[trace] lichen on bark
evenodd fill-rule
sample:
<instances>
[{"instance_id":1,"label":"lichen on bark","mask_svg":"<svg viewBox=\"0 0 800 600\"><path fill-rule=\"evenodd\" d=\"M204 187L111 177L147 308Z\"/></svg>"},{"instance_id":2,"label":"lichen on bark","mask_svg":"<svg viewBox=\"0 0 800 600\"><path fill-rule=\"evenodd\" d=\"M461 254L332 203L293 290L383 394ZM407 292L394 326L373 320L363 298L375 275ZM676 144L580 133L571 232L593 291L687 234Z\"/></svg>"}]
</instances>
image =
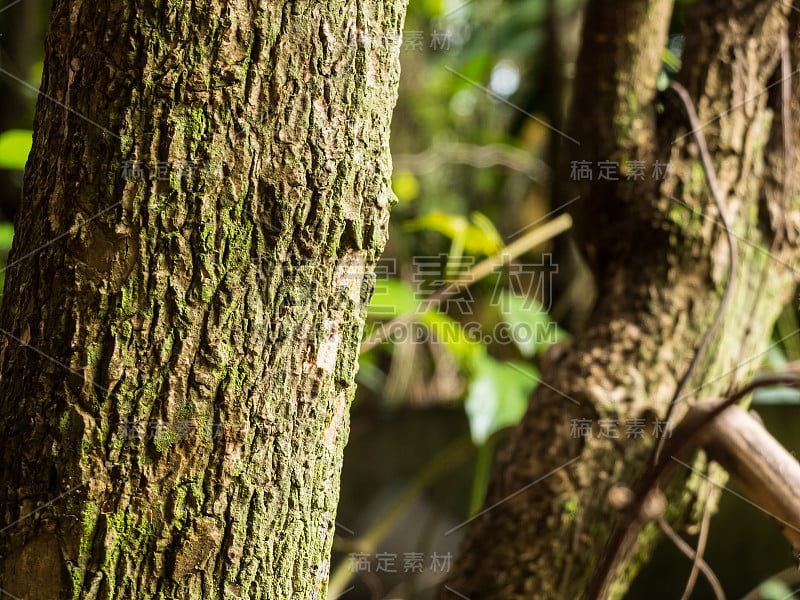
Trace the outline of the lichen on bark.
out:
<instances>
[{"instance_id":1,"label":"lichen on bark","mask_svg":"<svg viewBox=\"0 0 800 600\"><path fill-rule=\"evenodd\" d=\"M0 498L5 524L21 519L0 541L0 587L29 600L60 598L325 598L342 455L364 312L371 290L371 271L384 246L391 195L388 136L398 77L399 42L405 5L402 0L295 2L91 3L57 0L53 7L31 157L27 170L0 318L0 435L5 441L0 462ZM68 490L63 497L29 519L26 514Z\"/></svg>"}]
</instances>

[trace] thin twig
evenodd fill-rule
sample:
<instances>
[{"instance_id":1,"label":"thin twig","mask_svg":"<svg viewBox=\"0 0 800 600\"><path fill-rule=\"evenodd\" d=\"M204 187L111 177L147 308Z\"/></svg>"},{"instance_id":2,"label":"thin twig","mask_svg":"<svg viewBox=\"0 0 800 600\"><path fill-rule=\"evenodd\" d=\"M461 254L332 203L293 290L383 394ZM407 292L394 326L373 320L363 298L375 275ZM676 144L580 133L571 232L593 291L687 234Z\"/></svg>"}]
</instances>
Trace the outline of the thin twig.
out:
<instances>
[{"instance_id":1,"label":"thin twig","mask_svg":"<svg viewBox=\"0 0 800 600\"><path fill-rule=\"evenodd\" d=\"M703 503L703 510L697 545L691 571L681 600L689 600L695 585L701 566L710 528L710 523L711 511L709 499L711 495L712 485L707 481L705 487L707 491Z\"/></svg>"},{"instance_id":2,"label":"thin twig","mask_svg":"<svg viewBox=\"0 0 800 600\"><path fill-rule=\"evenodd\" d=\"M663 517L658 517L657 523L663 532L683 554L698 564L700 571L702 571L713 590L717 600L725 600L725 595L721 585L718 579L711 568L703 559L698 557L694 550L676 533Z\"/></svg>"},{"instance_id":3,"label":"thin twig","mask_svg":"<svg viewBox=\"0 0 800 600\"><path fill-rule=\"evenodd\" d=\"M391 337L392 333L413 321L421 314L428 310L438 308L444 299L461 289L469 287L495 270L506 265L519 256L542 243L568 230L572 224L572 220L569 214L563 214L549 222L529 232L519 239L505 247L501 251L477 264L462 276L450 282L425 301L421 302L414 313L397 317L382 326L367 339L362 342L360 352L363 353Z\"/></svg>"},{"instance_id":4,"label":"thin twig","mask_svg":"<svg viewBox=\"0 0 800 600\"><path fill-rule=\"evenodd\" d=\"M730 302L734 290L738 266L738 257L731 223L725 208L722 194L704 135L693 102L686 89L679 82L671 82L670 87L678 96L682 102L700 152L701 162L713 200L719 214L719 218L725 233L728 249L728 277L723 295L715 313L712 323L703 335L690 361L689 365L679 381L668 406L664 422L669 421L679 396L705 353L712 338L719 326L725 311ZM657 443L653 462L658 463L665 439L662 436Z\"/></svg>"}]
</instances>

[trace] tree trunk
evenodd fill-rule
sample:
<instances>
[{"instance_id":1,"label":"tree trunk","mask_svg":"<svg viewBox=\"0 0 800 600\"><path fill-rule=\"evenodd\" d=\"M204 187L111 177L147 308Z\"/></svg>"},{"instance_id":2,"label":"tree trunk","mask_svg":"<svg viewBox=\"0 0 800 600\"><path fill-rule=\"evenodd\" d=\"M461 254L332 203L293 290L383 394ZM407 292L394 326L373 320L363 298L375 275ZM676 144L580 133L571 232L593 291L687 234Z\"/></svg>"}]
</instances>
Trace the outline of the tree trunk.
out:
<instances>
[{"instance_id":1,"label":"tree trunk","mask_svg":"<svg viewBox=\"0 0 800 600\"><path fill-rule=\"evenodd\" d=\"M325 598L343 449L366 302L372 290L372 269L384 245L392 196L390 185L389 123L396 92L404 0L258 2L206 0L144 4L55 0L46 45L45 70L0 319L0 439L4 440L0 465L2 521L0 584L7 593L30 600L60 598L307 599Z\"/></svg>"},{"instance_id":2,"label":"tree trunk","mask_svg":"<svg viewBox=\"0 0 800 600\"><path fill-rule=\"evenodd\" d=\"M527 414L496 463L484 510L470 525L459 560L441 592L441 598L469 597L482 599L577 598L583 596L618 519L607 498L611 486L619 482L633 488L648 465L654 445L654 419L663 419L677 384L721 300L729 274L728 243L704 173L697 138L674 91L657 94L656 87L672 9L670 0L628 0L614 4L593 0L589 4L575 85L570 134L582 144L570 148L569 161L607 162L641 161L648 167L644 181L618 174L619 181L574 181L576 233L597 280L599 302L588 328L578 335L535 392ZM762 361L775 320L794 288L799 216L795 152L800 137L797 76L781 82L799 64L798 12L783 4L760 0L698 1L688 26L680 80L694 100L735 237L738 262L732 297L709 350L701 358L670 420L677 424L689 401L718 395L749 378ZM667 519L676 525L686 521L695 504L699 479L684 469L679 483L667 489ZM637 548L611 577L616 581L604 597L621 598L657 536L654 524L646 526L638 539ZM576 436L570 429L575 419L589 419L594 429L591 437ZM645 439L627 437L627 425L637 418L646 420ZM667 177L652 177L654 162L672 165ZM601 435L609 423L618 422L617 437ZM781 63L782 46L790 49L791 65ZM782 105L786 93L791 91L791 107ZM565 394L579 401L579 407L563 399ZM794 119L785 119L784 108L790 109Z\"/></svg>"}]
</instances>

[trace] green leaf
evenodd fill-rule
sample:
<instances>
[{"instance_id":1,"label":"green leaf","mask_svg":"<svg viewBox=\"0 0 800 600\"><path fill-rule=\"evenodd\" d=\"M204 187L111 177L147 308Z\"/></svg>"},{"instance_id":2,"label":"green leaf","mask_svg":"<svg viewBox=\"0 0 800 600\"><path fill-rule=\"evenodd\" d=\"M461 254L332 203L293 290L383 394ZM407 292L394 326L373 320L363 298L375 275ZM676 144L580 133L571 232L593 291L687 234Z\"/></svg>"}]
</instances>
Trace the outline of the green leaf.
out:
<instances>
[{"instance_id":1,"label":"green leaf","mask_svg":"<svg viewBox=\"0 0 800 600\"><path fill-rule=\"evenodd\" d=\"M781 404L800 404L800 390L783 387L766 387L755 390L753 397L752 404L759 404L778 405Z\"/></svg>"},{"instance_id":2,"label":"green leaf","mask_svg":"<svg viewBox=\"0 0 800 600\"><path fill-rule=\"evenodd\" d=\"M432 334L434 340L444 344L462 366L468 366L480 360L485 353L485 348L480 341L475 339L474 332L472 335L456 320L431 308L422 314L420 319L428 328Z\"/></svg>"},{"instance_id":3,"label":"green leaf","mask_svg":"<svg viewBox=\"0 0 800 600\"><path fill-rule=\"evenodd\" d=\"M428 16L436 16L440 15L444 12L445 8L445 0L423 0L422 6L424 10Z\"/></svg>"},{"instance_id":4,"label":"green leaf","mask_svg":"<svg viewBox=\"0 0 800 600\"><path fill-rule=\"evenodd\" d=\"M526 296L507 291L502 291L497 308L503 321L508 325L508 337L524 357L529 358L542 353L547 347L569 336L551 321L547 312L538 302Z\"/></svg>"},{"instance_id":5,"label":"green leaf","mask_svg":"<svg viewBox=\"0 0 800 600\"><path fill-rule=\"evenodd\" d=\"M368 309L369 318L380 319L392 319L401 316L414 313L419 306L419 302L412 288L403 281L395 279L383 279L379 278L376 282L373 294Z\"/></svg>"},{"instance_id":6,"label":"green leaf","mask_svg":"<svg viewBox=\"0 0 800 600\"><path fill-rule=\"evenodd\" d=\"M485 44L484 47L479 49L471 54L467 60L458 67L458 71L463 77L454 77L452 73L442 70L447 75L452 83L452 94L462 89L474 89L474 85L467 80L471 80L481 82L487 78L491 71L496 61L496 56L494 52L487 51Z\"/></svg>"},{"instance_id":7,"label":"green leaf","mask_svg":"<svg viewBox=\"0 0 800 600\"><path fill-rule=\"evenodd\" d=\"M681 60L679 56L673 51L669 48L665 48L662 52L662 61L669 70L673 72L678 72L681 67Z\"/></svg>"},{"instance_id":8,"label":"green leaf","mask_svg":"<svg viewBox=\"0 0 800 600\"><path fill-rule=\"evenodd\" d=\"M471 214L472 224L468 225L465 234L464 246L467 252L471 254L482 254L488 256L494 255L502 249L504 244L500 235L489 218L477 211Z\"/></svg>"},{"instance_id":9,"label":"green leaf","mask_svg":"<svg viewBox=\"0 0 800 600\"><path fill-rule=\"evenodd\" d=\"M472 223L468 222L466 218L461 215L435 210L421 217L407 222L405 226L407 230L412 231L428 230L440 233L454 242L456 246L461 247L470 254L490 256L497 253L504 245L501 237L492 223L486 216L478 212L471 213ZM451 255L456 254L460 256L460 252L451 251Z\"/></svg>"},{"instance_id":10,"label":"green leaf","mask_svg":"<svg viewBox=\"0 0 800 600\"><path fill-rule=\"evenodd\" d=\"M17 170L24 170L26 162L32 146L32 130L11 129L0 133L0 169Z\"/></svg>"},{"instance_id":11,"label":"green leaf","mask_svg":"<svg viewBox=\"0 0 800 600\"><path fill-rule=\"evenodd\" d=\"M658 91L663 92L668 88L670 84L670 80L669 75L663 69L659 74L657 81L657 87Z\"/></svg>"},{"instance_id":12,"label":"green leaf","mask_svg":"<svg viewBox=\"0 0 800 600\"><path fill-rule=\"evenodd\" d=\"M431 230L442 234L450 239L456 239L462 237L467 230L469 225L466 219L460 215L445 213L441 211L435 210L421 217L411 220L406 223L405 228L409 231Z\"/></svg>"},{"instance_id":13,"label":"green leaf","mask_svg":"<svg viewBox=\"0 0 800 600\"><path fill-rule=\"evenodd\" d=\"M11 248L13 240L14 232L13 224L9 222L0 222L0 252L7 252Z\"/></svg>"},{"instance_id":14,"label":"green leaf","mask_svg":"<svg viewBox=\"0 0 800 600\"><path fill-rule=\"evenodd\" d=\"M493 433L503 428L518 423L527 408L530 395L538 382L538 372L530 365L511 362L500 362L485 354L473 362L474 372L465 403L465 408L469 421L472 440L479 445L484 444Z\"/></svg>"},{"instance_id":15,"label":"green leaf","mask_svg":"<svg viewBox=\"0 0 800 600\"><path fill-rule=\"evenodd\" d=\"M758 587L758 592L762 600L786 600L795 596L792 591L784 582L777 580L767 580Z\"/></svg>"},{"instance_id":16,"label":"green leaf","mask_svg":"<svg viewBox=\"0 0 800 600\"><path fill-rule=\"evenodd\" d=\"M399 202L407 202L416 198L419 194L419 182L415 175L408 171L399 171L393 174L392 183L393 190Z\"/></svg>"}]
</instances>

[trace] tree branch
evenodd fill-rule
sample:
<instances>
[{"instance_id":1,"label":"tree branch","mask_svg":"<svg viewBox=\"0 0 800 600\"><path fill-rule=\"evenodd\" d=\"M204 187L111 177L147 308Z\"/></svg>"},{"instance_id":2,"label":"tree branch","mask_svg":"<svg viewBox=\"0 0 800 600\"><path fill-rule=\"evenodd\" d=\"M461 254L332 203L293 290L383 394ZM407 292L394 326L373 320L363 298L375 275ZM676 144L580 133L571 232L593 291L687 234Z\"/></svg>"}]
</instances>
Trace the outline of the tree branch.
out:
<instances>
[{"instance_id":1,"label":"tree branch","mask_svg":"<svg viewBox=\"0 0 800 600\"><path fill-rule=\"evenodd\" d=\"M800 542L800 465L764 428L762 424L735 404L758 387L781 384L800 386L800 377L792 373L755 380L727 398L700 401L691 407L664 448L664 455L671 459L655 463L645 474L632 501L625 511L611 537L605 553L586 592L585 599L603 598L618 568L632 552L641 529L649 519L647 505L655 490L666 486L669 474L673 472L675 463L687 459L698 449L704 449L711 460L718 462L739 483L748 499L756 506L783 524L783 534L792 544L796 555Z\"/></svg>"},{"instance_id":2,"label":"tree branch","mask_svg":"<svg viewBox=\"0 0 800 600\"><path fill-rule=\"evenodd\" d=\"M701 429L696 439L698 446L704 448L710 458L722 466L737 483L746 497L756 506L781 524L784 537L791 543L794 550L800 549L800 464L763 426L760 420L738 406L730 406L710 421ZM720 403L719 399L699 403L691 408L685 419L706 421Z\"/></svg>"}]
</instances>

